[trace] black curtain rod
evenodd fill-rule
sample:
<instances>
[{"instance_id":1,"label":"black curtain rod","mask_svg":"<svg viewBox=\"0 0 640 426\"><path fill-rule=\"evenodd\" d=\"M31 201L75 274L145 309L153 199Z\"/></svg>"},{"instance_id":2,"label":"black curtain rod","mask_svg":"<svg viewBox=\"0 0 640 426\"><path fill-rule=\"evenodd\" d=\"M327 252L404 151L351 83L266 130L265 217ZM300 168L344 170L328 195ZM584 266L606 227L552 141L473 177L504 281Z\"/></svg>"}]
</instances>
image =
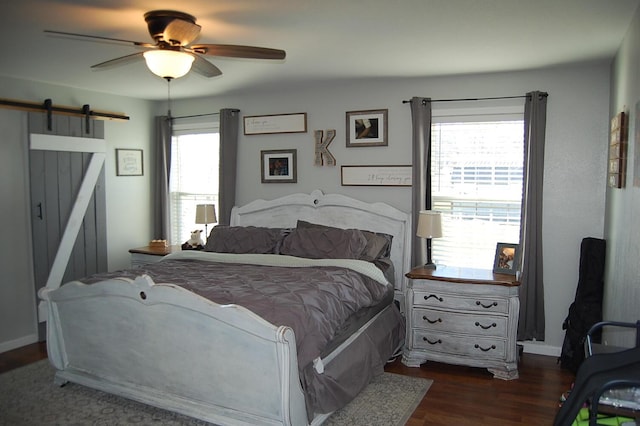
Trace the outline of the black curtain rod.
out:
<instances>
[{"instance_id":1,"label":"black curtain rod","mask_svg":"<svg viewBox=\"0 0 640 426\"><path fill-rule=\"evenodd\" d=\"M170 117L173 119L179 119L194 118L208 116L212 116L221 114L218 112L214 112L216 113L208 113L191 115L174 117Z\"/></svg>"},{"instance_id":2,"label":"black curtain rod","mask_svg":"<svg viewBox=\"0 0 640 426\"><path fill-rule=\"evenodd\" d=\"M208 116L220 115L220 113L218 112L215 112L211 113L207 113L184 116L172 117L170 118L174 119L179 119L194 118ZM237 112L241 111L238 109L233 109L232 111Z\"/></svg>"},{"instance_id":3,"label":"black curtain rod","mask_svg":"<svg viewBox=\"0 0 640 426\"><path fill-rule=\"evenodd\" d=\"M475 101L490 100L511 99L526 98L530 95L520 95L518 96L509 96L493 97L473 98L469 98L447 99L432 99L431 102L445 102L468 101ZM549 95L545 92L541 92L539 96L546 97ZM412 100L403 100L402 103L410 103Z\"/></svg>"}]
</instances>

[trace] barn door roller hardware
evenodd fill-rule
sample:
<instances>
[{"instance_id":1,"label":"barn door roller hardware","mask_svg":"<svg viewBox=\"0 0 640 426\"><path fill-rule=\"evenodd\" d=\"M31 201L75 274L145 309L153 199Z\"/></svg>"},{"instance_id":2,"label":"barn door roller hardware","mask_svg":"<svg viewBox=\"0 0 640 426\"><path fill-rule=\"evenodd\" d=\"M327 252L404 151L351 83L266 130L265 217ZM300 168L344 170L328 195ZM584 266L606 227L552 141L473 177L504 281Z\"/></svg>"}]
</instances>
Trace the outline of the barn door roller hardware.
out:
<instances>
[{"instance_id":1,"label":"barn door roller hardware","mask_svg":"<svg viewBox=\"0 0 640 426\"><path fill-rule=\"evenodd\" d=\"M53 104L51 99L47 99L42 103L30 102L7 99L0 99L0 107L29 111L43 111L47 113L47 125L49 130L52 130L52 114L58 114L76 116L80 116L85 118L86 128L88 131L89 127L90 119L128 121L130 118L122 113L103 111L91 110L87 103L80 108L76 108L67 106L58 106Z\"/></svg>"}]
</instances>

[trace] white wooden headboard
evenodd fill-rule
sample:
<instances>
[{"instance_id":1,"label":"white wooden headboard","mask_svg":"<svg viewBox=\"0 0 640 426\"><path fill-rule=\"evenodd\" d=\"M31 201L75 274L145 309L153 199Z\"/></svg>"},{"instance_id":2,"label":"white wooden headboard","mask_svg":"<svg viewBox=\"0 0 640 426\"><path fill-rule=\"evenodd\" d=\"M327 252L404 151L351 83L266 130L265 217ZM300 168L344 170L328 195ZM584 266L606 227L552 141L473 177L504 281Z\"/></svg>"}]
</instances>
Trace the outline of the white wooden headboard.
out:
<instances>
[{"instance_id":1,"label":"white wooden headboard","mask_svg":"<svg viewBox=\"0 0 640 426\"><path fill-rule=\"evenodd\" d=\"M410 215L384 203L368 203L339 194L324 194L319 190L315 190L310 194L298 193L271 200L256 200L240 207L233 207L230 223L233 226L255 226L293 228L299 220L347 229L352 228L385 233L393 236L391 256L395 271L396 298L402 301L406 278L404 274L410 270L411 254L411 232Z\"/></svg>"}]
</instances>

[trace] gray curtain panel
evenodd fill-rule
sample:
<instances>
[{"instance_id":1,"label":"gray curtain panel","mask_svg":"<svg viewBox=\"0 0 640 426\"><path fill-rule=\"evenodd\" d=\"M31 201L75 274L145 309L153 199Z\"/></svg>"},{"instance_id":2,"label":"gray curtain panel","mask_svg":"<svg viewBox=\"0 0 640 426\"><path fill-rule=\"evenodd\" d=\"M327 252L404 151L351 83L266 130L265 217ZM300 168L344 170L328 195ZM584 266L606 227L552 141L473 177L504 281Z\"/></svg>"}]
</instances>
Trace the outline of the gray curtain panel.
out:
<instances>
[{"instance_id":1,"label":"gray curtain panel","mask_svg":"<svg viewBox=\"0 0 640 426\"><path fill-rule=\"evenodd\" d=\"M218 225L229 225L232 209L235 204L237 152L239 121L239 110L235 109L220 109L220 158L219 181L219 193L218 197L219 201Z\"/></svg>"},{"instance_id":2,"label":"gray curtain panel","mask_svg":"<svg viewBox=\"0 0 640 426\"><path fill-rule=\"evenodd\" d=\"M527 93L525 104L524 123L524 142L525 146L524 165L524 181L521 220L520 243L521 250L520 271L520 313L518 327L518 340L535 340L543 341L545 337L545 324L543 268L542 232L543 183L547 93L536 91Z\"/></svg>"},{"instance_id":3,"label":"gray curtain panel","mask_svg":"<svg viewBox=\"0 0 640 426\"><path fill-rule=\"evenodd\" d=\"M172 125L171 117L165 116L156 116L155 153L155 164L154 191L153 195L154 199L153 225L154 239L169 239L171 234L170 229L169 183L171 159L171 147Z\"/></svg>"},{"instance_id":4,"label":"gray curtain panel","mask_svg":"<svg viewBox=\"0 0 640 426\"><path fill-rule=\"evenodd\" d=\"M430 162L431 150L431 131L432 111L430 98L413 97L410 102L412 121L412 159L413 163L412 172L412 266L419 266L424 265L427 259L427 243L425 239L416 236L417 223L420 210L431 209L431 166Z\"/></svg>"}]
</instances>

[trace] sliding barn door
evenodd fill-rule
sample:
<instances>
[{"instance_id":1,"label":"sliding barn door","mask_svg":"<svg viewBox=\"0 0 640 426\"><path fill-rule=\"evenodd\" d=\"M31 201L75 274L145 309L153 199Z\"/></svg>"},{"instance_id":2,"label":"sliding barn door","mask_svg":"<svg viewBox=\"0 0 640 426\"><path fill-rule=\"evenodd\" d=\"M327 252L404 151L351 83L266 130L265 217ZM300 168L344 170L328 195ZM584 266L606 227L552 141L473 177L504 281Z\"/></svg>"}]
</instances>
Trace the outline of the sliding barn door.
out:
<instances>
[{"instance_id":1,"label":"sliding barn door","mask_svg":"<svg viewBox=\"0 0 640 426\"><path fill-rule=\"evenodd\" d=\"M62 146L60 151L48 149L30 149L30 185L34 272L36 292L47 284L57 255L60 250L62 239L88 167L94 154L90 152L82 152L82 147L78 150L66 150ZM105 184L104 167L102 167L90 198L69 258L64 260L66 268L62 277L62 283L97 272L107 271ZM86 122L83 118L57 115L52 116L52 127L49 131L46 114L42 113L29 113L29 134L43 135L69 136L79 138L104 139L104 122L93 120L89 122L89 133L86 132ZM39 318L39 340L45 340L45 318ZM77 139L81 145L83 139Z\"/></svg>"}]
</instances>

